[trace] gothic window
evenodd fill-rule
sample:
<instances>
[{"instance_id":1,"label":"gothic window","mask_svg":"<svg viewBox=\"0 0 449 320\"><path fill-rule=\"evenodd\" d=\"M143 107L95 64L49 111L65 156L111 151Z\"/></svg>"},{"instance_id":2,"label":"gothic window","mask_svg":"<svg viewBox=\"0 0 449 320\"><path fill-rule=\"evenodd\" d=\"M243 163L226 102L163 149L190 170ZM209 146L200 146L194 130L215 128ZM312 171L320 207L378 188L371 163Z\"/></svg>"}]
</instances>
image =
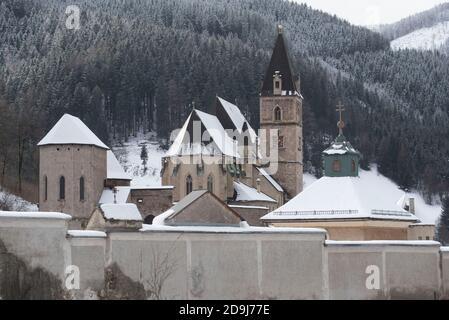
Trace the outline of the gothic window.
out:
<instances>
[{"instance_id":1,"label":"gothic window","mask_svg":"<svg viewBox=\"0 0 449 320\"><path fill-rule=\"evenodd\" d=\"M207 183L207 188L209 192L213 193L214 192L213 183L214 185L213 176L211 175L209 175Z\"/></svg>"},{"instance_id":2,"label":"gothic window","mask_svg":"<svg viewBox=\"0 0 449 320\"><path fill-rule=\"evenodd\" d=\"M274 115L275 121L280 121L282 120L282 116L280 107L278 105L274 110Z\"/></svg>"},{"instance_id":3,"label":"gothic window","mask_svg":"<svg viewBox=\"0 0 449 320\"><path fill-rule=\"evenodd\" d=\"M351 165L352 172L355 173L356 171L356 164L355 160L352 160Z\"/></svg>"},{"instance_id":4,"label":"gothic window","mask_svg":"<svg viewBox=\"0 0 449 320\"><path fill-rule=\"evenodd\" d=\"M61 176L59 180L59 200L65 200L65 177L63 176Z\"/></svg>"},{"instance_id":5,"label":"gothic window","mask_svg":"<svg viewBox=\"0 0 449 320\"><path fill-rule=\"evenodd\" d=\"M333 171L336 172L340 172L341 170L341 164L340 160L335 160L333 163Z\"/></svg>"},{"instance_id":6,"label":"gothic window","mask_svg":"<svg viewBox=\"0 0 449 320\"><path fill-rule=\"evenodd\" d=\"M79 181L80 195L80 201L84 201L85 199L85 181L84 177L81 177Z\"/></svg>"},{"instance_id":7,"label":"gothic window","mask_svg":"<svg viewBox=\"0 0 449 320\"><path fill-rule=\"evenodd\" d=\"M283 136L279 136L278 139L278 148L284 148L284 138Z\"/></svg>"},{"instance_id":8,"label":"gothic window","mask_svg":"<svg viewBox=\"0 0 449 320\"><path fill-rule=\"evenodd\" d=\"M47 176L44 176L43 183L44 181L44 201L47 201L48 199L48 180Z\"/></svg>"},{"instance_id":9,"label":"gothic window","mask_svg":"<svg viewBox=\"0 0 449 320\"><path fill-rule=\"evenodd\" d=\"M189 174L189 176L187 176L186 181L186 195L190 194L193 190L193 183L192 178Z\"/></svg>"}]
</instances>

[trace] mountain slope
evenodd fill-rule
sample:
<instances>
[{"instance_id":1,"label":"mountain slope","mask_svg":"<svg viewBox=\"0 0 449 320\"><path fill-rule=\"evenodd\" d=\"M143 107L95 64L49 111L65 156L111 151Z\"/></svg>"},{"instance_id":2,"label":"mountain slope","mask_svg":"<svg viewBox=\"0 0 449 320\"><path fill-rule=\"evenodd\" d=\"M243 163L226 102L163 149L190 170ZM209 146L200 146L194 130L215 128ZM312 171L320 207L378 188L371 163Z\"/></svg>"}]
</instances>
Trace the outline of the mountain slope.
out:
<instances>
[{"instance_id":1,"label":"mountain slope","mask_svg":"<svg viewBox=\"0 0 449 320\"><path fill-rule=\"evenodd\" d=\"M337 18L295 3L276 0L155 0L151 1L91 0L76 1L82 12L80 29L76 31L65 29L65 7L74 3L67 0L5 0L0 3L0 113L0 156L0 167L15 187L22 180L31 181L36 186L38 156L35 145L47 130L66 112L78 116L104 141L123 141L139 132L154 131L161 140L169 137L171 130L179 128L194 105L198 110L210 111L216 95L238 103L254 128L258 128L259 111L258 94L274 41L276 23L283 23L293 64L300 74L304 105L305 164L307 171L319 173L321 152L336 133L335 105L339 99L346 105L346 135L364 155L363 165L366 169L369 163L378 163L380 171L404 188L417 188L427 194L427 200L448 190L449 167L446 162L449 149L447 118L449 114L447 70L447 56L415 52L391 52L388 39L365 28L353 26ZM322 66L324 60L330 67Z\"/></svg>"},{"instance_id":2,"label":"mountain slope","mask_svg":"<svg viewBox=\"0 0 449 320\"><path fill-rule=\"evenodd\" d=\"M449 1L448 3L444 3L426 11L419 13L403 19L393 24L383 25L376 27L376 30L383 34L387 39L392 40L402 37L413 32L421 29L430 28L440 23L444 22L449 21Z\"/></svg>"},{"instance_id":3,"label":"mountain slope","mask_svg":"<svg viewBox=\"0 0 449 320\"><path fill-rule=\"evenodd\" d=\"M395 39L391 42L391 46L393 50L405 49L428 50L441 50L449 39L449 21L445 21L437 24L431 27L419 29L399 38Z\"/></svg>"}]
</instances>

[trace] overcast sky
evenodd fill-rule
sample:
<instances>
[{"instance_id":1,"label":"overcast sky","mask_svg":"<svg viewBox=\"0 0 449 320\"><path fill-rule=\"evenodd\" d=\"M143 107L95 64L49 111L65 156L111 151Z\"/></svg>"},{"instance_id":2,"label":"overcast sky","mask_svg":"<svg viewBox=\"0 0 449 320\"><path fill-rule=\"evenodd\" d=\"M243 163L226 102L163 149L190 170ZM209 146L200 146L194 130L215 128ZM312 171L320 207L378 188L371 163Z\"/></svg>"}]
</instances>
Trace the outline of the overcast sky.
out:
<instances>
[{"instance_id":1,"label":"overcast sky","mask_svg":"<svg viewBox=\"0 0 449 320\"><path fill-rule=\"evenodd\" d=\"M372 25L395 22L410 15L429 9L437 5L445 2L449 2L448 0L293 0L299 3L306 3L316 9L319 9L334 14L345 19L354 24L361 25Z\"/></svg>"}]
</instances>

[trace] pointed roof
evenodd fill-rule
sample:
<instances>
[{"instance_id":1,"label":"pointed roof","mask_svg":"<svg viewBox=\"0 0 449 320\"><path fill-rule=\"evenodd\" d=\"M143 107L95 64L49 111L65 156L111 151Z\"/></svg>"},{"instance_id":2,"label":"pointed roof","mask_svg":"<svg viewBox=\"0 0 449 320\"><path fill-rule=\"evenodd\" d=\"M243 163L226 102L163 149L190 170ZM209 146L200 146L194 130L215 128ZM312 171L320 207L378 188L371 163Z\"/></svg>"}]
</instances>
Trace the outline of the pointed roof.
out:
<instances>
[{"instance_id":1,"label":"pointed roof","mask_svg":"<svg viewBox=\"0 0 449 320\"><path fill-rule=\"evenodd\" d=\"M332 144L329 148L324 151L323 150L323 154L328 155L339 155L350 154L358 156L360 156L360 153L355 149L353 147L343 134L340 134Z\"/></svg>"},{"instance_id":2,"label":"pointed roof","mask_svg":"<svg viewBox=\"0 0 449 320\"><path fill-rule=\"evenodd\" d=\"M101 148L109 150L109 148L78 118L70 115L66 113L55 125L48 133L38 144L38 146L53 145L62 145L66 144L77 145L92 145Z\"/></svg>"},{"instance_id":3,"label":"pointed roof","mask_svg":"<svg viewBox=\"0 0 449 320\"><path fill-rule=\"evenodd\" d=\"M206 190L199 190L191 192L174 206L154 219L152 224L161 226L166 225L182 225L199 226L203 225L216 226L230 226L232 225L239 226L244 219L235 211L213 194ZM204 201L215 206L215 207L220 206L226 209L224 214L218 210L213 210L206 215L202 216L189 215L184 211L197 201Z\"/></svg>"},{"instance_id":4,"label":"pointed roof","mask_svg":"<svg viewBox=\"0 0 449 320\"><path fill-rule=\"evenodd\" d=\"M240 159L237 142L230 138L217 117L198 110L194 109L181 129L178 133L172 145L166 155L166 157L187 155L208 154L222 154ZM190 139L197 138L190 134L189 133L189 127L192 127L194 121L200 121L209 134L212 141L209 143L202 141L193 141Z\"/></svg>"},{"instance_id":5,"label":"pointed roof","mask_svg":"<svg viewBox=\"0 0 449 320\"><path fill-rule=\"evenodd\" d=\"M255 143L257 137L256 133L247 120L239 108L239 107L229 102L222 98L217 96L218 103L223 109L226 113L233 124L236 130L241 134L242 132L247 130L252 142Z\"/></svg>"},{"instance_id":6,"label":"pointed roof","mask_svg":"<svg viewBox=\"0 0 449 320\"><path fill-rule=\"evenodd\" d=\"M273 77L277 71L279 72L282 78L282 91L286 92L288 95L292 95L297 94L298 90L296 87L294 76L292 71L287 49L283 34L280 30L278 35L272 55L269 66L266 73L261 92L261 96L269 96L273 95L274 88L273 87Z\"/></svg>"}]
</instances>

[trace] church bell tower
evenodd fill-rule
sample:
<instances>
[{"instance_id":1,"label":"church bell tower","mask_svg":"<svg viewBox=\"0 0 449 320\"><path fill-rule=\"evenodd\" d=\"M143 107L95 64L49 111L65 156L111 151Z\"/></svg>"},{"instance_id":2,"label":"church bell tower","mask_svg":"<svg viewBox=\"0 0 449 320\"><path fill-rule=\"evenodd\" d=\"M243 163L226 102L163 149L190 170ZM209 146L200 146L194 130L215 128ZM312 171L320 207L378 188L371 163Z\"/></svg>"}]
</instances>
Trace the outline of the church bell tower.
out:
<instances>
[{"instance_id":1,"label":"church bell tower","mask_svg":"<svg viewBox=\"0 0 449 320\"><path fill-rule=\"evenodd\" d=\"M265 130L265 136L269 138L270 130L278 130L278 141L277 146L273 145L267 146L270 148L276 147L278 151L278 159L270 163L270 170L274 178L279 182L286 192L286 201L290 200L302 191L303 187L303 160L302 103L303 99L300 93L300 86L299 77L295 76L291 67L283 32L282 26L278 26L278 34L270 63L267 70L260 94L260 125L262 130Z\"/></svg>"}]
</instances>

